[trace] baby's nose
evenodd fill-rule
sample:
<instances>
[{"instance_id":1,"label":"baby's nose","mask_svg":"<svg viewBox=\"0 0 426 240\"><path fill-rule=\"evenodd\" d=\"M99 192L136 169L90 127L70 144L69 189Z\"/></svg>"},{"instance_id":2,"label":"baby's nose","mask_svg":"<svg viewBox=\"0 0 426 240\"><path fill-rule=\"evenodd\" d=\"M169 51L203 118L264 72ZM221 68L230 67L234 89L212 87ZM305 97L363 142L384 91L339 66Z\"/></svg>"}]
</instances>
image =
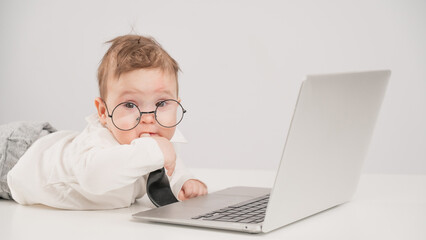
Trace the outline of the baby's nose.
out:
<instances>
[{"instance_id":1,"label":"baby's nose","mask_svg":"<svg viewBox=\"0 0 426 240\"><path fill-rule=\"evenodd\" d=\"M141 117L141 119L140 123L142 123L146 124L155 122L155 117L154 113L143 113Z\"/></svg>"}]
</instances>

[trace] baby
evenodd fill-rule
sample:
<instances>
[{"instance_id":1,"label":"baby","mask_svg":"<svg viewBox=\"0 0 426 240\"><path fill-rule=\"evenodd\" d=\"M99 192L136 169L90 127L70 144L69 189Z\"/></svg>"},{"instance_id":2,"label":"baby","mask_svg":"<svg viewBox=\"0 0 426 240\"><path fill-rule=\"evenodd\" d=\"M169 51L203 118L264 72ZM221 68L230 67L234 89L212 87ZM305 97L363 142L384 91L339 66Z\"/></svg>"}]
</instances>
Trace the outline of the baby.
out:
<instances>
[{"instance_id":1,"label":"baby","mask_svg":"<svg viewBox=\"0 0 426 240\"><path fill-rule=\"evenodd\" d=\"M95 101L97 113L87 118L88 126L80 133L69 131L56 131L48 124L18 123L0 126L0 137L7 140L0 140L0 152L14 151L13 155L0 153L0 169L1 174L0 197L13 199L21 204L40 204L63 209L109 209L127 207L146 194L146 182L149 173L164 167L169 178L173 194L180 200L184 200L206 194L208 189L205 184L193 178L176 155L172 142L181 142L183 137L176 127L181 121L186 111L181 104L181 100L178 95L178 64L154 39L136 35L124 35L111 40L111 46L103 58L98 70L98 79L100 95ZM15 148L20 150L23 155L16 153Z\"/></svg>"}]
</instances>

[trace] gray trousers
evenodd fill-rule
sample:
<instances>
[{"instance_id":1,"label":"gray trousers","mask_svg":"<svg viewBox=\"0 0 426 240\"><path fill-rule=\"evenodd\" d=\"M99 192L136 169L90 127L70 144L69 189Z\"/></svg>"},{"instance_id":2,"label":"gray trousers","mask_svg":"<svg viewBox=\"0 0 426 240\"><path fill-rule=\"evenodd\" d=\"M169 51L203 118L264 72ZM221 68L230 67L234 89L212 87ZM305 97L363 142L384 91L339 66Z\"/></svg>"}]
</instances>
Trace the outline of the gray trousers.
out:
<instances>
[{"instance_id":1,"label":"gray trousers","mask_svg":"<svg viewBox=\"0 0 426 240\"><path fill-rule=\"evenodd\" d=\"M7 181L7 174L16 164L21 157L32 144L39 138L56 131L49 123L31 122L13 122L5 125L0 125L0 198L8 199L12 199L11 193Z\"/></svg>"}]
</instances>

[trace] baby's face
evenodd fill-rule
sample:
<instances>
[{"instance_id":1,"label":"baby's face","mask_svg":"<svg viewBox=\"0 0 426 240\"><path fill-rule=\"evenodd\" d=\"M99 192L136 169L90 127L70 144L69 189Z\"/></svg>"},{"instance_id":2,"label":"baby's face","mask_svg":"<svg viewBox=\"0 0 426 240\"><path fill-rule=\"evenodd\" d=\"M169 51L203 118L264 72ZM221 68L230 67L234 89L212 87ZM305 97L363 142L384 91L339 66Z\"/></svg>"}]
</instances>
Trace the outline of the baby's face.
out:
<instances>
[{"instance_id":1,"label":"baby's face","mask_svg":"<svg viewBox=\"0 0 426 240\"><path fill-rule=\"evenodd\" d=\"M108 81L107 88L107 99L104 99L108 108L110 115L117 105L124 102L130 102L135 104L141 112L149 112L154 111L158 102L169 99L174 99L180 102L180 99L177 98L177 85L175 76L159 69L138 69L122 74L118 80ZM103 115L98 106L98 111L101 123L105 125L111 132L120 144L128 144L133 140L140 137L149 136L157 136L164 137L170 140L174 134L176 128L165 128L158 124L154 114L143 114L139 124L133 129L126 131L121 130L114 126L111 119L107 115L106 111Z\"/></svg>"}]
</instances>

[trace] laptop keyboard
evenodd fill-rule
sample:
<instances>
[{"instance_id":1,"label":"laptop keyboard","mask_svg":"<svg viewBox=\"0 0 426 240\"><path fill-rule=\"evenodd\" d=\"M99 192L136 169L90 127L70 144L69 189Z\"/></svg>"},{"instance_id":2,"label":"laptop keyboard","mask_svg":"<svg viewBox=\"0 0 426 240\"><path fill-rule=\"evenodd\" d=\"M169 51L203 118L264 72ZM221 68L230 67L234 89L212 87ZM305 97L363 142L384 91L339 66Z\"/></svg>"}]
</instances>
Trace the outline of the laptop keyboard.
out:
<instances>
[{"instance_id":1,"label":"laptop keyboard","mask_svg":"<svg viewBox=\"0 0 426 240\"><path fill-rule=\"evenodd\" d=\"M256 198L234 205L194 217L191 219L196 219L212 221L232 222L247 223L258 223L263 222L265 215L267 204L269 200L269 194Z\"/></svg>"}]
</instances>

